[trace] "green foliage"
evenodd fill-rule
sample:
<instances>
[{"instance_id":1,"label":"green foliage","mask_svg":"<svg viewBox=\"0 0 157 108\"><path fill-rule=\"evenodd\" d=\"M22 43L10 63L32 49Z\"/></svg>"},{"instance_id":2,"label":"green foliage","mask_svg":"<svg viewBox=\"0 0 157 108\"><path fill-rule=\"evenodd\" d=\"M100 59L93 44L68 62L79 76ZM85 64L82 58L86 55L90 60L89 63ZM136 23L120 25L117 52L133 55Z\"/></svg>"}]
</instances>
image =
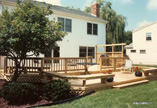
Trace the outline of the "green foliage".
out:
<instances>
[{"instance_id":1,"label":"green foliage","mask_svg":"<svg viewBox=\"0 0 157 108\"><path fill-rule=\"evenodd\" d=\"M47 16L51 15L53 13L50 7L50 6L45 7L41 5L36 4L30 0L26 0L23 4L18 4L17 8L12 9L10 13L7 8L3 8L2 14L0 17L1 22L0 23L0 50L2 50L4 55L15 57L14 56L22 57L22 58L27 56L26 53L32 51L34 55L39 55L39 53L42 53L55 47L57 41L61 41L62 39L65 35L66 34L61 31L60 30L61 26L59 22L51 21L50 22Z\"/></svg>"},{"instance_id":2,"label":"green foliage","mask_svg":"<svg viewBox=\"0 0 157 108\"><path fill-rule=\"evenodd\" d=\"M106 27L107 31L106 38L107 39L106 43L108 44L115 43L120 43L124 42L124 34L126 23L126 17L122 16L123 15L119 15L115 12L116 11L112 9L112 4L110 2L106 2L106 4L102 6L100 16L101 18L108 21L107 28Z\"/></svg>"},{"instance_id":3,"label":"green foliage","mask_svg":"<svg viewBox=\"0 0 157 108\"><path fill-rule=\"evenodd\" d=\"M35 86L31 84L27 83L9 83L9 84L3 87L1 91L1 93L2 97L10 102L15 104L18 103L24 103L34 99L36 97L35 90Z\"/></svg>"},{"instance_id":4,"label":"green foliage","mask_svg":"<svg viewBox=\"0 0 157 108\"><path fill-rule=\"evenodd\" d=\"M48 100L57 101L66 99L70 94L70 89L71 91L70 86L71 85L67 82L60 80L55 80L51 81L44 86L43 90L44 94L44 98Z\"/></svg>"},{"instance_id":5,"label":"green foliage","mask_svg":"<svg viewBox=\"0 0 157 108\"><path fill-rule=\"evenodd\" d=\"M128 46L131 42L132 44L132 31L125 31L124 34L124 44L125 42Z\"/></svg>"},{"instance_id":6,"label":"green foliage","mask_svg":"<svg viewBox=\"0 0 157 108\"><path fill-rule=\"evenodd\" d=\"M85 13L91 14L91 7L86 6L84 12L85 10Z\"/></svg>"},{"instance_id":7,"label":"green foliage","mask_svg":"<svg viewBox=\"0 0 157 108\"><path fill-rule=\"evenodd\" d=\"M91 7L89 6L85 6L85 11L84 9L85 13L91 14ZM100 5L100 7L104 5L103 4L107 1L103 0L98 0L98 1ZM93 3L94 2L91 2L91 6Z\"/></svg>"},{"instance_id":8,"label":"green foliage","mask_svg":"<svg viewBox=\"0 0 157 108\"><path fill-rule=\"evenodd\" d=\"M22 60L29 56L33 55L38 56L40 53L43 54L47 51L51 50L57 46L56 42L61 41L66 34L65 32L60 31L61 26L60 22L56 22L55 20L49 21L49 17L53 12L50 5L47 6L39 4L36 3L31 0L25 0L24 2L20 3L21 1L18 0L17 5L17 7L16 7L10 11L4 6L3 5L3 10L1 15L0 16L0 49L1 55L7 56L11 58L15 61L16 66L16 70L14 74L13 81L16 81L20 73L19 69L17 68L19 67ZM28 51L33 53L32 55L28 55ZM16 59L21 59L19 60Z\"/></svg>"}]
</instances>

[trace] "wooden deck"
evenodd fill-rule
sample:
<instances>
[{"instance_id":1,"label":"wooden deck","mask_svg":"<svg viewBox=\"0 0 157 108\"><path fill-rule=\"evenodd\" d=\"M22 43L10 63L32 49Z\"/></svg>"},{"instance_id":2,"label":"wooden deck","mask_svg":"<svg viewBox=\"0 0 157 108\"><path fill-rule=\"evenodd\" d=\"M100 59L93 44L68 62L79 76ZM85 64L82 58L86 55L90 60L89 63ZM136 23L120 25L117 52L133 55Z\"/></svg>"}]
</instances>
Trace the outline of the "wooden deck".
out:
<instances>
[{"instance_id":1,"label":"wooden deck","mask_svg":"<svg viewBox=\"0 0 157 108\"><path fill-rule=\"evenodd\" d=\"M105 84L100 84L101 80L99 79L89 80L86 82L87 84L86 88L81 87L82 83L81 81L77 80L78 81L74 80L71 80L70 82L73 88L76 89L92 89L96 90L94 89L98 90L107 88L111 88L116 85L124 84L134 82L148 79L149 78L143 75L142 77L137 77L133 74L135 73L125 72L113 72L114 75L115 73L114 81L110 83L109 82Z\"/></svg>"},{"instance_id":2,"label":"wooden deck","mask_svg":"<svg viewBox=\"0 0 157 108\"><path fill-rule=\"evenodd\" d=\"M145 73L144 73L143 73L142 77L136 77L134 72L132 73L129 71L127 71L123 72L125 71L119 72L121 71L117 72L113 72L114 75L115 73L114 81L110 83L109 82L105 84L100 84L100 79L90 80L89 80L86 82L87 84L86 88L83 88L79 85L81 85L81 82L79 81L71 81L72 86L74 89L78 89L93 90L97 90L95 91L108 88L112 88L116 86L118 87L119 85L119 88L123 88L132 86L141 84L148 83L150 79L151 80L157 80L157 70L156 68L152 68L146 69L148 68L144 69L145 70ZM144 74L146 73L149 73L149 75L147 74ZM93 69L92 67L91 69ZM148 76L145 76L146 75Z\"/></svg>"},{"instance_id":3,"label":"wooden deck","mask_svg":"<svg viewBox=\"0 0 157 108\"><path fill-rule=\"evenodd\" d=\"M87 91L94 90L96 91L109 88L113 88L113 86L124 84L128 84L131 83L133 84L129 86L136 85L136 83L141 84L146 81L143 80L146 80L157 79L157 76L154 76L154 75L150 73L150 75L148 76L144 76L144 73L142 77L136 77L134 74L134 72L132 73L126 71L124 72L113 72L114 75L115 73L114 81L110 83L108 82L103 84L102 82L101 84L101 80L100 78L96 79L87 80L86 83L86 87L81 86L83 85L83 82L80 80L69 80L69 81L71 85L74 90L85 90ZM103 73L99 73L95 74L92 75L95 75L100 76L97 74L101 74ZM78 75L83 77L85 76L83 75ZM141 83L138 83L138 81L140 82L141 80ZM58 79L57 77L56 79ZM122 88L124 88L123 86Z\"/></svg>"}]
</instances>

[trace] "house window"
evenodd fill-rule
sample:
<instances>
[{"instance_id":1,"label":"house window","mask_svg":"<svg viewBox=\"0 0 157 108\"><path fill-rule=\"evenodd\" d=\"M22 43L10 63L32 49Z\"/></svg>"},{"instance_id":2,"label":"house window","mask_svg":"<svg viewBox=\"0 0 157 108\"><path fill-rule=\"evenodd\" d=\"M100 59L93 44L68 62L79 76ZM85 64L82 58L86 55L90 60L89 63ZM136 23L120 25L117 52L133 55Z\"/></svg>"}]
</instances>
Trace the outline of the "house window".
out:
<instances>
[{"instance_id":1,"label":"house window","mask_svg":"<svg viewBox=\"0 0 157 108\"><path fill-rule=\"evenodd\" d=\"M93 47L80 47L79 52L79 57L81 57L92 56L94 59L95 55L95 48Z\"/></svg>"},{"instance_id":2,"label":"house window","mask_svg":"<svg viewBox=\"0 0 157 108\"><path fill-rule=\"evenodd\" d=\"M58 21L62 22L61 25L62 26L60 30L63 31L64 31L64 18L58 18Z\"/></svg>"},{"instance_id":3,"label":"house window","mask_svg":"<svg viewBox=\"0 0 157 108\"><path fill-rule=\"evenodd\" d=\"M92 56L94 59L95 53L94 55L95 50L94 47L88 47L88 56Z\"/></svg>"},{"instance_id":4,"label":"house window","mask_svg":"<svg viewBox=\"0 0 157 108\"><path fill-rule=\"evenodd\" d=\"M72 28L72 24L70 19L66 19L66 25L65 29L67 30L64 31L68 32L71 32Z\"/></svg>"},{"instance_id":5,"label":"house window","mask_svg":"<svg viewBox=\"0 0 157 108\"><path fill-rule=\"evenodd\" d=\"M97 24L87 23L87 34L96 35L98 35L98 25Z\"/></svg>"},{"instance_id":6,"label":"house window","mask_svg":"<svg viewBox=\"0 0 157 108\"><path fill-rule=\"evenodd\" d=\"M146 50L140 50L140 54L146 54Z\"/></svg>"},{"instance_id":7,"label":"house window","mask_svg":"<svg viewBox=\"0 0 157 108\"><path fill-rule=\"evenodd\" d=\"M131 50L131 53L136 53L136 50Z\"/></svg>"},{"instance_id":8,"label":"house window","mask_svg":"<svg viewBox=\"0 0 157 108\"><path fill-rule=\"evenodd\" d=\"M87 23L87 34L92 34L92 23Z\"/></svg>"},{"instance_id":9,"label":"house window","mask_svg":"<svg viewBox=\"0 0 157 108\"><path fill-rule=\"evenodd\" d=\"M72 20L70 19L58 18L58 21L63 22L61 24L62 28L60 29L61 31L72 32Z\"/></svg>"},{"instance_id":10,"label":"house window","mask_svg":"<svg viewBox=\"0 0 157 108\"><path fill-rule=\"evenodd\" d=\"M152 40L151 35L151 33L146 33L146 41L148 41Z\"/></svg>"},{"instance_id":11,"label":"house window","mask_svg":"<svg viewBox=\"0 0 157 108\"><path fill-rule=\"evenodd\" d=\"M97 24L93 24L93 35L97 35L97 31L98 27Z\"/></svg>"},{"instance_id":12,"label":"house window","mask_svg":"<svg viewBox=\"0 0 157 108\"><path fill-rule=\"evenodd\" d=\"M86 57L87 53L87 48L85 47L80 47L79 52L79 57Z\"/></svg>"}]
</instances>

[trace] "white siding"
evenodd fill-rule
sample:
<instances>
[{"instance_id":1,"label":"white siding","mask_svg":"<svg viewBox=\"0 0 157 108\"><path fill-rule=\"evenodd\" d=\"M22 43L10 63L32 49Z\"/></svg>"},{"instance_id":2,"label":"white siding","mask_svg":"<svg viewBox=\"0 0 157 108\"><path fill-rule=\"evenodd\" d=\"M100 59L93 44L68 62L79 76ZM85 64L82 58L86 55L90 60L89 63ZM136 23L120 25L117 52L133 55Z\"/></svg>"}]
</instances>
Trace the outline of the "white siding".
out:
<instances>
[{"instance_id":1,"label":"white siding","mask_svg":"<svg viewBox=\"0 0 157 108\"><path fill-rule=\"evenodd\" d=\"M151 25L140 30L133 32L133 49L136 50L136 53L130 53L130 49L127 49L127 55L133 60L134 64L142 64L157 65L157 23L155 23ZM146 41L146 33L151 33L152 40L150 41ZM146 50L146 54L140 54L140 50Z\"/></svg>"},{"instance_id":2,"label":"white siding","mask_svg":"<svg viewBox=\"0 0 157 108\"><path fill-rule=\"evenodd\" d=\"M106 39L106 25L105 23L101 23L90 21L74 18L63 16L52 14L50 17L49 15L49 19L52 20L55 18L56 21L58 21L58 17L71 19L72 21L72 30L71 34L70 31L67 36L66 35L64 39L62 40L64 41L58 42L58 44L60 48L60 57L79 57L79 48L80 46L95 47L96 45L100 45L105 44L106 40L105 37ZM98 24L98 35L88 35L87 32L87 22L91 23ZM44 57L45 56L41 54L40 57ZM9 11L11 8L12 7L9 7ZM1 5L0 8L1 10Z\"/></svg>"},{"instance_id":3,"label":"white siding","mask_svg":"<svg viewBox=\"0 0 157 108\"><path fill-rule=\"evenodd\" d=\"M95 47L97 45L105 44L106 40L105 39L106 30L105 29L106 25L101 23L94 22L89 22L91 23L99 24L98 25L98 35L88 35L87 32L87 22L88 22L90 21L87 21L79 19L66 17L62 16L53 15L49 17L51 18L49 19L51 19L55 18L57 21L58 17L71 19L72 21L72 33L68 32L68 35L62 40L64 41L58 42L58 43L60 47L60 57L79 57L79 47L82 46Z\"/></svg>"}]
</instances>

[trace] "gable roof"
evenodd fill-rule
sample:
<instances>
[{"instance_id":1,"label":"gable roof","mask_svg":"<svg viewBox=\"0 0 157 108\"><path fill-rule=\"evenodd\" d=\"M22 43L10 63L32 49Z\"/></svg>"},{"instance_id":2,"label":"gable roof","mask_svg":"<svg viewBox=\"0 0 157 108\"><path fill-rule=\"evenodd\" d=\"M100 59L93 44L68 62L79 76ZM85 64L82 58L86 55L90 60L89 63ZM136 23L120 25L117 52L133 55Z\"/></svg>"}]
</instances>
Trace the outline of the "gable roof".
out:
<instances>
[{"instance_id":1,"label":"gable roof","mask_svg":"<svg viewBox=\"0 0 157 108\"><path fill-rule=\"evenodd\" d=\"M75 16L75 18L79 17L80 18L86 19L87 21L87 19L93 21L102 22L100 23L105 23L106 25L107 21L102 19L98 17L96 17L92 15L79 10L73 9L69 9L65 7L54 5L50 4L52 9L54 12L55 13L59 13L57 12L65 14L69 14L69 16ZM16 4L16 0L0 0L0 1L7 2L8 5L10 3L15 5ZM42 2L34 1L37 2L40 4L40 3L46 5L44 6L48 5L44 2Z\"/></svg>"},{"instance_id":2,"label":"gable roof","mask_svg":"<svg viewBox=\"0 0 157 108\"><path fill-rule=\"evenodd\" d=\"M143 29L148 27L152 25L157 23L157 21L153 22L149 24L143 26L133 31L134 32L136 32Z\"/></svg>"},{"instance_id":3,"label":"gable roof","mask_svg":"<svg viewBox=\"0 0 157 108\"><path fill-rule=\"evenodd\" d=\"M126 49L133 49L133 43L129 43L131 44L125 46Z\"/></svg>"}]
</instances>

